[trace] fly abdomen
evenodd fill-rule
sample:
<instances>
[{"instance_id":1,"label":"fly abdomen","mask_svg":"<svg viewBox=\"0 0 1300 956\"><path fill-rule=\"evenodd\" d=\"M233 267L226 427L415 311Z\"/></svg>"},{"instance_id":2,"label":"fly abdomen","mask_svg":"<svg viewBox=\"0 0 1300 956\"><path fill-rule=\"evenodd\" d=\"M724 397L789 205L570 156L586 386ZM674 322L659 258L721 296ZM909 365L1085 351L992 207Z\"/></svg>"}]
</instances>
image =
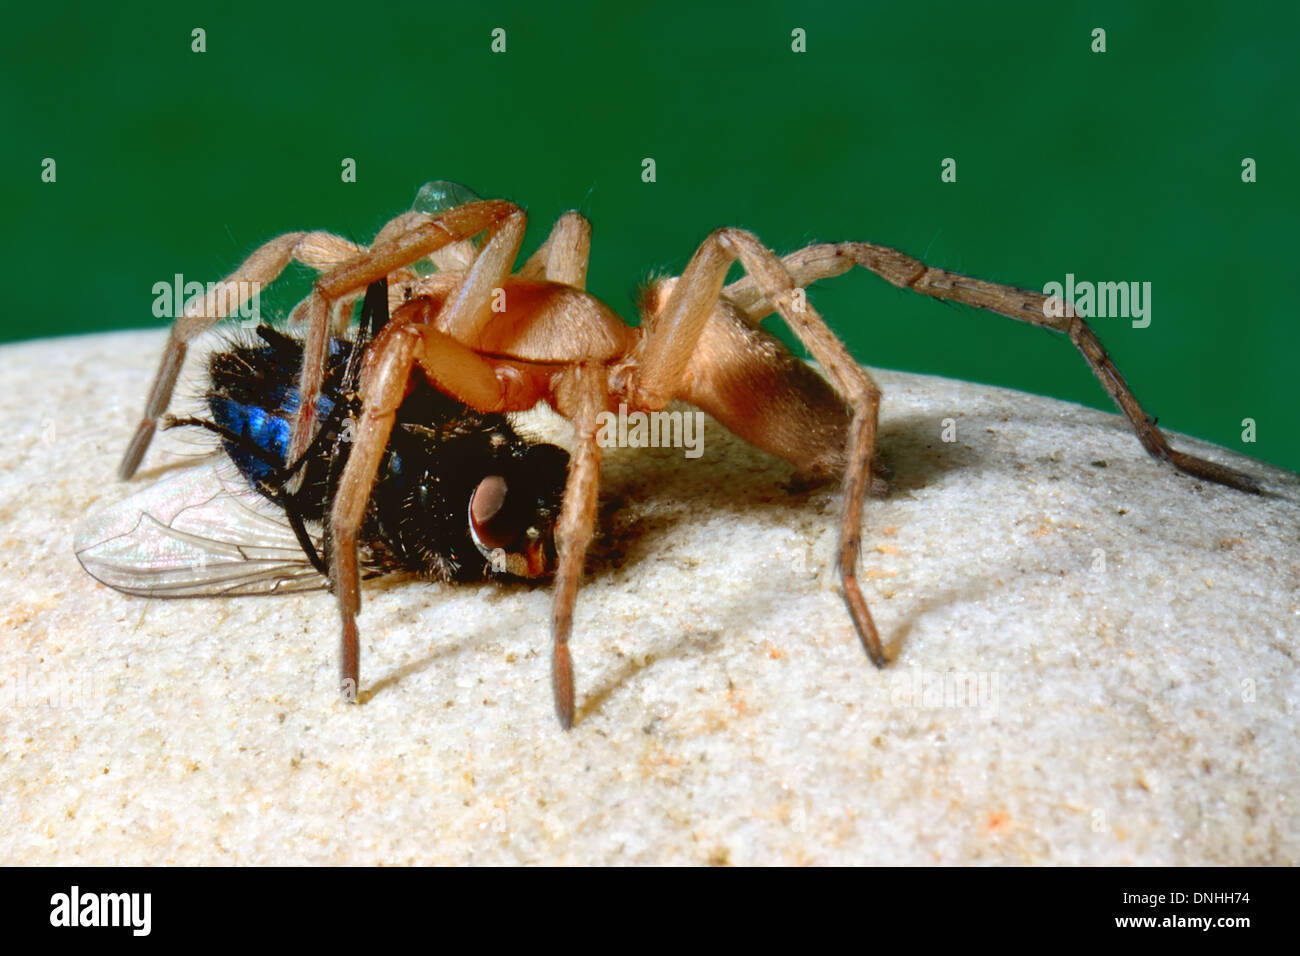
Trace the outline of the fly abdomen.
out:
<instances>
[{"instance_id":1,"label":"fly abdomen","mask_svg":"<svg viewBox=\"0 0 1300 956\"><path fill-rule=\"evenodd\" d=\"M286 466L294 418L299 406L298 378L302 354L302 343L268 326L260 326L257 331L264 345L237 345L230 350L212 354L209 365L209 386L206 398L213 423L227 436L223 441L225 451L253 486L268 480ZM326 378L317 405L317 421L328 422L335 408L340 371L350 349L349 342L332 340ZM317 513L320 508L310 507L306 510ZM309 461L308 473L316 470Z\"/></svg>"},{"instance_id":2,"label":"fly abdomen","mask_svg":"<svg viewBox=\"0 0 1300 956\"><path fill-rule=\"evenodd\" d=\"M291 434L290 420L259 406L240 402L219 395L209 397L209 408L214 422L226 432L244 439L263 451L282 466L285 462ZM270 460L256 455L243 446L231 441L225 441L225 451L242 473L254 484L270 479L276 470Z\"/></svg>"},{"instance_id":3,"label":"fly abdomen","mask_svg":"<svg viewBox=\"0 0 1300 956\"><path fill-rule=\"evenodd\" d=\"M405 570L440 580L475 580L495 572L535 578L553 564L552 528L557 517L569 458L562 449L521 440L503 415L479 412L438 391L416 370L380 464L358 540L365 564L373 571ZM301 462L286 461L299 401L298 380L302 359L302 342L262 325L258 344L237 344L210 357L207 401L211 422L197 422L220 434L226 455L252 487L278 502L297 522L325 523L351 446L345 418L355 403L354 388L343 384L354 345L346 340L332 339L317 411L320 434ZM481 528L471 529L470 503L485 480L495 489L508 489L511 507L479 508ZM288 473L301 470L298 491L287 494Z\"/></svg>"}]
</instances>

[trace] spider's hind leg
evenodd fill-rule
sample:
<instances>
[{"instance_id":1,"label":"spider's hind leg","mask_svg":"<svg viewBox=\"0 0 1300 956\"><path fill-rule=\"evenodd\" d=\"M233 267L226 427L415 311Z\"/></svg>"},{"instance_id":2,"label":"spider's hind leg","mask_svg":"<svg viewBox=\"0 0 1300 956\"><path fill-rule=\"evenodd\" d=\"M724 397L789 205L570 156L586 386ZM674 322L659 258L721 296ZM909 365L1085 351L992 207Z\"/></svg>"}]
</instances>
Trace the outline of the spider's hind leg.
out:
<instances>
[{"instance_id":1,"label":"spider's hind leg","mask_svg":"<svg viewBox=\"0 0 1300 956\"><path fill-rule=\"evenodd\" d=\"M1128 419L1140 443L1149 454L1194 477L1252 493L1260 493L1260 487L1253 477L1224 466L1174 449L1141 405L1089 324L1071 308L1048 309L1049 298L1045 294L994 283L932 267L897 250L871 243L845 242L809 246L783 257L781 264L800 286L841 274L858 265L899 287L944 300L983 309L1069 336L1111 398ZM757 277L747 275L723 290L755 323L774 310Z\"/></svg>"},{"instance_id":2,"label":"spider's hind leg","mask_svg":"<svg viewBox=\"0 0 1300 956\"><path fill-rule=\"evenodd\" d=\"M735 229L719 229L702 244L660 307L652 310L635 394L639 406L658 409L677 396L723 414L723 423L748 440L802 467L817 454L820 445L821 471L843 474L843 497L837 562L845 601L865 651L874 664L884 667L887 657L857 579L863 497L870 483L881 393L867 372L857 363L804 296L797 281L778 258L750 233ZM728 267L738 258L761 296L776 309L829 377L835 391L773 339L750 325L738 307L719 299ZM731 347L710 346L708 340L721 321L737 342ZM810 413L819 431L800 425Z\"/></svg>"}]
</instances>

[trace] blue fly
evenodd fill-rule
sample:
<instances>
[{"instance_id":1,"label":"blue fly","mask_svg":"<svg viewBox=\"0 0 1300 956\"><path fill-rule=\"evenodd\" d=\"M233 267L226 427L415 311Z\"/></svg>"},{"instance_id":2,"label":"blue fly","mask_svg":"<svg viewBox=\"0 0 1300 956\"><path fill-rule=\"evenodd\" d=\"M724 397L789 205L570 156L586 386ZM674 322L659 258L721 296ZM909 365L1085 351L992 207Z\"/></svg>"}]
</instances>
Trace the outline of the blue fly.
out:
<instances>
[{"instance_id":1,"label":"blue fly","mask_svg":"<svg viewBox=\"0 0 1300 956\"><path fill-rule=\"evenodd\" d=\"M77 535L76 554L93 577L125 593L158 597L260 594L317 589L327 586L328 517L358 411L357 387L366 347L388 320L386 280L368 289L356 340L332 339L317 413L320 429L306 452L295 462L286 461L293 419L299 405L298 378L303 352L301 341L269 326L259 326L254 340L234 343L210 356L204 397L208 417L170 419L165 427L199 427L218 436L221 451L196 467L181 470L92 517ZM569 456L562 448L522 439L503 415L479 412L443 394L415 373L386 449L360 538L362 563L371 575L403 570L441 581L469 581L493 575L538 577L554 569L553 529L559 513Z\"/></svg>"}]
</instances>

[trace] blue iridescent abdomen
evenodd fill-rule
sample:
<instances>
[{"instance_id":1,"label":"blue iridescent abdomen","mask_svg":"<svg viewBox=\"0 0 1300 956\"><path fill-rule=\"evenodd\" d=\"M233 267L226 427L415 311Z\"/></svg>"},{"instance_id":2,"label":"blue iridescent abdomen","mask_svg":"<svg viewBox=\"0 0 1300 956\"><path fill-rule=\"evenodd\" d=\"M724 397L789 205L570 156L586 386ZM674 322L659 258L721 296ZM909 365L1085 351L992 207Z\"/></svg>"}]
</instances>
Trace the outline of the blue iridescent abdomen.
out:
<instances>
[{"instance_id":1,"label":"blue iridescent abdomen","mask_svg":"<svg viewBox=\"0 0 1300 956\"><path fill-rule=\"evenodd\" d=\"M269 458L284 467L289 448L293 419L299 407L299 393L296 385L297 369L295 364L286 363L283 347L267 347L248 350L240 355L239 370L257 370L245 378L237 378L228 370L222 381L225 387L208 393L207 402L214 423L232 437L224 442L227 455L253 484L270 478L276 470ZM326 382L326 392L317 401L318 422L326 420L335 408L334 398L328 393L331 382ZM332 357L339 351L339 342L330 344ZM257 455L249 445L266 452L265 456Z\"/></svg>"}]
</instances>

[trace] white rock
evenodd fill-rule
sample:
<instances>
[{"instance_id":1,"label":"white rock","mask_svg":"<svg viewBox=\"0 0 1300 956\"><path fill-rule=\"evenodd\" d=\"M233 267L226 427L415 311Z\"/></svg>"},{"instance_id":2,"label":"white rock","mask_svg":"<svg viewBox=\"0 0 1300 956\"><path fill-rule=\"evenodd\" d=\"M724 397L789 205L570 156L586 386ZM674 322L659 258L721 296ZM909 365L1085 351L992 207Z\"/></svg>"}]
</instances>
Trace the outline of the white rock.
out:
<instances>
[{"instance_id":1,"label":"white rock","mask_svg":"<svg viewBox=\"0 0 1300 956\"><path fill-rule=\"evenodd\" d=\"M1174 444L1257 475L1273 496L1255 497L1194 481L1148 458L1120 418L1045 399L940 379L885 372L881 449L895 476L893 493L866 508L863 584L879 625L898 658L885 672L866 662L830 573L837 491L786 491L791 468L748 448L710 422L703 457L693 462L672 449L611 451L607 459L600 540L579 600L574 641L580 718L570 734L557 729L549 691L547 586L447 586L386 579L364 587L361 707L336 700L337 620L331 596L158 602L123 596L92 581L73 558L72 537L82 516L155 478L186 444L171 438L151 451L140 480L120 485L113 477L158 358L159 331L27 343L0 349L5 466L0 481L0 699L2 703L0 859L13 863L862 863L1247 864L1299 862L1296 648L1300 629L1300 482L1291 474L1176 435ZM958 443L938 440L940 419L956 418Z\"/></svg>"}]
</instances>

